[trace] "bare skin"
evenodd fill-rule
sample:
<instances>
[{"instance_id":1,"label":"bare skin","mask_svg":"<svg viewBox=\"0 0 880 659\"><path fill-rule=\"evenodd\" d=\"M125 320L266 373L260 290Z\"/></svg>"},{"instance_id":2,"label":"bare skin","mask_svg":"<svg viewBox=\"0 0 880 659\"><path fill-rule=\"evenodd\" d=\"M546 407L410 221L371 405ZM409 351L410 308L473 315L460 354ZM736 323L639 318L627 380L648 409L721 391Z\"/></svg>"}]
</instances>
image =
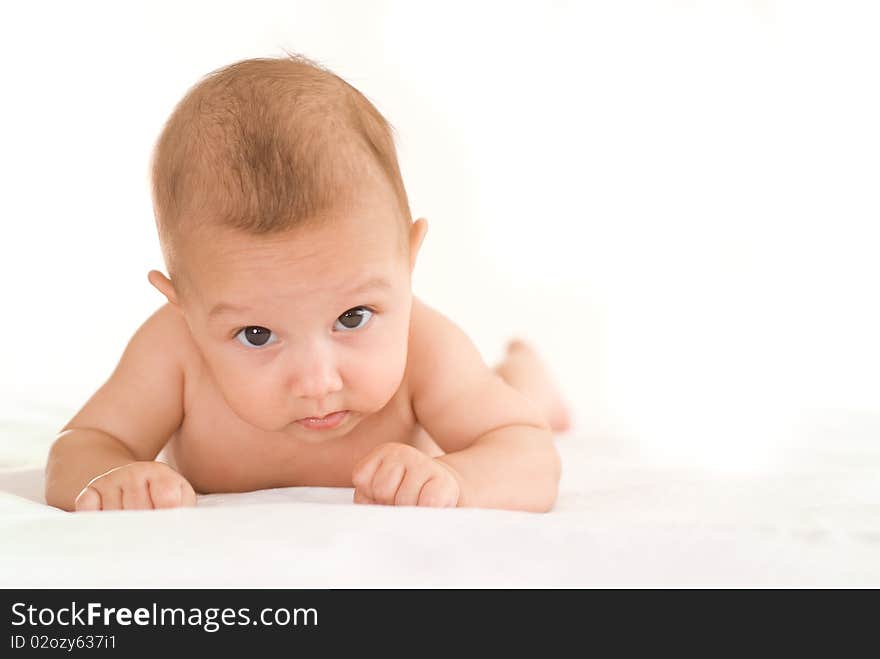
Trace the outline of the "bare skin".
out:
<instances>
[{"instance_id":1,"label":"bare skin","mask_svg":"<svg viewBox=\"0 0 880 659\"><path fill-rule=\"evenodd\" d=\"M567 405L546 366L533 346L521 339L515 338L507 342L505 355L492 370L507 383L537 405L554 434L567 432L571 427L570 413ZM420 429L413 442L416 447L432 455L441 455L442 451L424 430Z\"/></svg>"},{"instance_id":2,"label":"bare skin","mask_svg":"<svg viewBox=\"0 0 880 659\"><path fill-rule=\"evenodd\" d=\"M548 370L535 349L522 339L513 339L508 342L505 358L493 369L508 384L538 405L553 431L561 433L569 430L571 426L570 415L566 404Z\"/></svg>"},{"instance_id":3,"label":"bare skin","mask_svg":"<svg viewBox=\"0 0 880 659\"><path fill-rule=\"evenodd\" d=\"M137 461L131 473L121 473L125 482L138 481L138 472L147 468L142 489L124 487L120 484L100 490L83 487L75 504L67 509L98 510L168 508L196 504L196 493L249 491L262 488L307 485L352 487L351 474L359 455L379 445L378 437L408 445L431 457L443 456L444 452L412 415L405 399L406 387L404 383L399 394L379 413L347 436L345 445L338 443L292 446L283 438L260 432L241 421L225 405L197 353L192 351L187 362L185 394L186 408L184 421L164 448L163 462ZM504 357L492 370L509 385L532 400L540 409L553 432L565 432L570 426L565 404L539 356L531 346L520 340L511 340ZM186 331L167 305L156 314L172 321L163 342L175 342L173 331ZM245 447L264 444L260 453ZM414 313L419 313L423 306L417 300ZM368 503L364 497L358 496L358 502ZM131 462L128 456L123 456L125 463Z\"/></svg>"},{"instance_id":4,"label":"bare skin","mask_svg":"<svg viewBox=\"0 0 880 659\"><path fill-rule=\"evenodd\" d=\"M401 253L400 226L388 209L394 207L393 192L377 187L323 225L278 236L253 237L217 228L184 243L189 285L179 288L159 271L150 271L149 281L169 300L136 331L113 374L64 428L53 445L47 465L46 498L51 506L82 511L164 508L196 504L196 493L235 492L300 485L354 487L354 503L443 507L483 507L547 512L555 503L561 466L551 435L570 425L563 401L535 351L522 341L511 341L504 361L492 370L482 360L473 343L456 324L411 294L410 276L428 224L422 219L408 225L408 248ZM311 419L331 414L343 420L337 427L319 429Z\"/></svg>"}]
</instances>

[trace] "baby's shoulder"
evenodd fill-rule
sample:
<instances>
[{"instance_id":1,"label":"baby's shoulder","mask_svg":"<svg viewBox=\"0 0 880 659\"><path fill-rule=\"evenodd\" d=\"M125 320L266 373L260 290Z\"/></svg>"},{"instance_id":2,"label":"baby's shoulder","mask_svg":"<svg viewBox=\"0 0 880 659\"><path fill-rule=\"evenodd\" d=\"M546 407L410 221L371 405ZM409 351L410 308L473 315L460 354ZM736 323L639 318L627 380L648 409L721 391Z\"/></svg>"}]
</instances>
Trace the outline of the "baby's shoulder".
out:
<instances>
[{"instance_id":1,"label":"baby's shoulder","mask_svg":"<svg viewBox=\"0 0 880 659\"><path fill-rule=\"evenodd\" d=\"M446 316L417 297L413 295L409 337L409 350L413 356L423 356L426 350L442 348L446 342L458 329L454 322Z\"/></svg>"},{"instance_id":2,"label":"baby's shoulder","mask_svg":"<svg viewBox=\"0 0 880 659\"><path fill-rule=\"evenodd\" d=\"M482 363L482 358L471 340L459 326L447 316L414 296L411 317L407 365L409 383L416 384L422 380L436 378L439 370L455 370L464 364Z\"/></svg>"},{"instance_id":3,"label":"baby's shoulder","mask_svg":"<svg viewBox=\"0 0 880 659\"><path fill-rule=\"evenodd\" d=\"M144 343L152 344L157 349L155 353L175 362L185 371L191 369L197 361L198 353L187 323L181 311L171 303L167 302L149 316L138 331L144 335L142 339Z\"/></svg>"}]
</instances>

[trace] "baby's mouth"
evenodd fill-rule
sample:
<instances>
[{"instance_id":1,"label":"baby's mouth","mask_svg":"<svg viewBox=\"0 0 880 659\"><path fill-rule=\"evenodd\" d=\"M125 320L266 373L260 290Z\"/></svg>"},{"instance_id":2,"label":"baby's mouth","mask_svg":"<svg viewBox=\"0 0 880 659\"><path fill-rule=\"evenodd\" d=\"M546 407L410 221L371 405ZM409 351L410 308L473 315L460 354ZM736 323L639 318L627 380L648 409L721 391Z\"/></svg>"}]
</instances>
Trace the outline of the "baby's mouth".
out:
<instances>
[{"instance_id":1,"label":"baby's mouth","mask_svg":"<svg viewBox=\"0 0 880 659\"><path fill-rule=\"evenodd\" d=\"M296 420L296 423L311 429L331 429L336 427L342 423L348 415L348 409L330 413L322 417L308 417Z\"/></svg>"}]
</instances>

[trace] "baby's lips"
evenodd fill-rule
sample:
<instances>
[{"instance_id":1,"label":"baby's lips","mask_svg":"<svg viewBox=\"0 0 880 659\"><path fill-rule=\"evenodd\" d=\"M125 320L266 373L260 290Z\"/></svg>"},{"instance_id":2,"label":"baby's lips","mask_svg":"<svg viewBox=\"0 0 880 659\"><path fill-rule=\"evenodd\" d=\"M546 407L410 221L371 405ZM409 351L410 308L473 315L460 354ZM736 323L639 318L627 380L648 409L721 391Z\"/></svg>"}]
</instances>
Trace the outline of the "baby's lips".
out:
<instances>
[{"instance_id":1,"label":"baby's lips","mask_svg":"<svg viewBox=\"0 0 880 659\"><path fill-rule=\"evenodd\" d=\"M342 423L348 415L348 410L344 410L330 413L322 417L307 417L302 419L298 419L296 423L306 428L319 430L322 429L331 429L336 427Z\"/></svg>"}]
</instances>

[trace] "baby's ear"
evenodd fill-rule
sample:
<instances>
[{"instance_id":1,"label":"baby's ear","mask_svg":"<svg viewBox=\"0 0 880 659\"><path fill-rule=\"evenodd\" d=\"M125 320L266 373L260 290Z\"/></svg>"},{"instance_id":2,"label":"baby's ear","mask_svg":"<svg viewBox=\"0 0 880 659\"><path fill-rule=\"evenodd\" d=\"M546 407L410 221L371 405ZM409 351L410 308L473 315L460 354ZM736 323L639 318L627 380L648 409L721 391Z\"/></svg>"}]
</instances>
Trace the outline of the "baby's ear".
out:
<instances>
[{"instance_id":1,"label":"baby's ear","mask_svg":"<svg viewBox=\"0 0 880 659\"><path fill-rule=\"evenodd\" d=\"M409 241L410 245L410 270L414 268L417 256L426 234L428 226L426 218L420 218L411 225Z\"/></svg>"},{"instance_id":2,"label":"baby's ear","mask_svg":"<svg viewBox=\"0 0 880 659\"><path fill-rule=\"evenodd\" d=\"M172 283L164 274L156 270L151 270L148 274L148 280L158 291L166 297L171 304L177 306L178 302L176 292Z\"/></svg>"}]
</instances>

